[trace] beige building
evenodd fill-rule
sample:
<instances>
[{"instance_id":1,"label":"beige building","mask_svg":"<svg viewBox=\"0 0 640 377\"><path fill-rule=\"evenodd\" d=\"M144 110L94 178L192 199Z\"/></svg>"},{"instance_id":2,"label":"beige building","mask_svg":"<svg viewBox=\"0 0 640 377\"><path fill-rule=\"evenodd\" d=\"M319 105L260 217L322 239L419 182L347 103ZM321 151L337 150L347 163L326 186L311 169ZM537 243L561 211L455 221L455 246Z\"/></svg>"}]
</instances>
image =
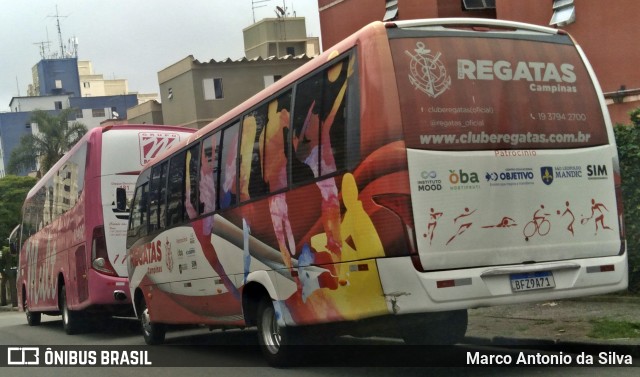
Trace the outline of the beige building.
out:
<instances>
[{"instance_id":1,"label":"beige building","mask_svg":"<svg viewBox=\"0 0 640 377\"><path fill-rule=\"evenodd\" d=\"M319 37L308 37L306 31L305 17L281 17L279 18L266 18L244 29L243 34L244 39L245 55L249 60L258 57L267 58L273 56L279 58L289 55L296 56L304 54L308 56L320 55Z\"/></svg>"},{"instance_id":2,"label":"beige building","mask_svg":"<svg viewBox=\"0 0 640 377\"><path fill-rule=\"evenodd\" d=\"M129 92L128 83L127 79L105 79L103 74L98 74L93 71L92 61L78 61L78 66L80 85L81 97L89 97L112 96L127 94L136 94L138 99L138 103L142 103L147 101L159 99L157 93L142 94Z\"/></svg>"},{"instance_id":3,"label":"beige building","mask_svg":"<svg viewBox=\"0 0 640 377\"><path fill-rule=\"evenodd\" d=\"M214 120L253 95L310 60L306 55L294 56L288 55L280 59L273 57L265 59L261 58L219 61L200 62L191 55L166 68L158 73L163 120L164 124L185 126L193 128L200 128Z\"/></svg>"},{"instance_id":4,"label":"beige building","mask_svg":"<svg viewBox=\"0 0 640 377\"><path fill-rule=\"evenodd\" d=\"M128 109L127 112L128 118L127 123L132 124L164 124L162 112L162 105L158 101L154 100L143 102L136 106Z\"/></svg>"}]
</instances>

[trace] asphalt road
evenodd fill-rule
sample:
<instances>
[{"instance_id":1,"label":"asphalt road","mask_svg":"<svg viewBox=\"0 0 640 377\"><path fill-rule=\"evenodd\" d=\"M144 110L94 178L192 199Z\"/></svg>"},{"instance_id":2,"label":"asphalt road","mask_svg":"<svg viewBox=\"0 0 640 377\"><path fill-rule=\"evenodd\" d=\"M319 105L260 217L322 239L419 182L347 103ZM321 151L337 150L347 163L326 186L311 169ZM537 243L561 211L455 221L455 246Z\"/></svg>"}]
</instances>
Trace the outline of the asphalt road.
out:
<instances>
[{"instance_id":1,"label":"asphalt road","mask_svg":"<svg viewBox=\"0 0 640 377\"><path fill-rule=\"evenodd\" d=\"M400 345L398 341L390 339L363 340L344 337L335 344L321 349L304 349L301 353L301 365L287 369L275 369L267 366L256 346L256 334L253 330L221 332L199 328L169 332L165 347L147 347L138 331L138 322L127 319L113 319L94 332L70 336L64 334L59 317L43 317L42 326L27 327L23 312L0 312L0 366L0 376L85 376L89 373L93 377L144 375L182 377L198 376L214 373L221 376L288 376L409 376L483 376L496 375L521 377L530 375L567 376L568 369L562 363L568 356L575 361L582 351L532 346L520 347L515 346L497 347L477 344L456 346L445 348L426 347L421 349ZM68 351L117 351L121 350L150 351L155 366L131 367L5 367L7 359L2 358L9 346L37 346L43 354L47 346L59 354ZM586 368L571 368L570 376L625 376L640 375L638 367L610 368L597 368L600 364L596 355L593 366ZM516 364L520 357L539 359L539 364L524 368ZM509 367L501 367L498 362L510 357ZM639 366L640 360L632 358L631 362ZM446 367L429 367L432 365L445 365ZM625 363L622 359L613 364ZM189 366L183 369L174 365ZM626 354L616 356L627 358Z\"/></svg>"}]
</instances>

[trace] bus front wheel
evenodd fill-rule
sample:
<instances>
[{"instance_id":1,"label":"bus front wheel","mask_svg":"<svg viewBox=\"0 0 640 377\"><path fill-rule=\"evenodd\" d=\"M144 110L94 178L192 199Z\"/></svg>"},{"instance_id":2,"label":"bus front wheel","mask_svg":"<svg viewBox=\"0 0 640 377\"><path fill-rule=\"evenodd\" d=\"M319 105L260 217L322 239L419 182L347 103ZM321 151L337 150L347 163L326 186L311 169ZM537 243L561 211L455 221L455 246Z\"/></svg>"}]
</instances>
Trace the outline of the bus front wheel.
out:
<instances>
[{"instance_id":1,"label":"bus front wheel","mask_svg":"<svg viewBox=\"0 0 640 377\"><path fill-rule=\"evenodd\" d=\"M258 309L257 318L258 338L259 344L263 354L269 364L276 367L280 367L292 365L292 345L300 343L295 328L279 326L273 302L270 298L266 297L261 300Z\"/></svg>"},{"instance_id":2,"label":"bus front wheel","mask_svg":"<svg viewBox=\"0 0 640 377\"><path fill-rule=\"evenodd\" d=\"M143 297L140 302L139 313L139 317L143 334L144 339L146 344L151 345L156 345L164 343L166 332L166 327L164 324L151 322L149 310Z\"/></svg>"}]
</instances>

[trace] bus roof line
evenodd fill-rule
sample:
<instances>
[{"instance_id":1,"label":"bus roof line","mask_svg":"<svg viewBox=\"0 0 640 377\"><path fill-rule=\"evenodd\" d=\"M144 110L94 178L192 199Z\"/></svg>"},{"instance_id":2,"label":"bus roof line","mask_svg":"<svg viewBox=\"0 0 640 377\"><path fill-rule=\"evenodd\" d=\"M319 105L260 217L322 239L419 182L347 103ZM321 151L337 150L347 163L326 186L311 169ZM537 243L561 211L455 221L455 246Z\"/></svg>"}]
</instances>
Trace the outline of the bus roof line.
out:
<instances>
[{"instance_id":1,"label":"bus roof line","mask_svg":"<svg viewBox=\"0 0 640 377\"><path fill-rule=\"evenodd\" d=\"M493 19L471 18L437 18L433 19L411 20L390 22L400 28L406 28L424 26L447 26L449 25L474 26L499 27L517 29L527 31L531 31L549 34L558 34L560 30L552 28L513 21L497 20Z\"/></svg>"}]
</instances>

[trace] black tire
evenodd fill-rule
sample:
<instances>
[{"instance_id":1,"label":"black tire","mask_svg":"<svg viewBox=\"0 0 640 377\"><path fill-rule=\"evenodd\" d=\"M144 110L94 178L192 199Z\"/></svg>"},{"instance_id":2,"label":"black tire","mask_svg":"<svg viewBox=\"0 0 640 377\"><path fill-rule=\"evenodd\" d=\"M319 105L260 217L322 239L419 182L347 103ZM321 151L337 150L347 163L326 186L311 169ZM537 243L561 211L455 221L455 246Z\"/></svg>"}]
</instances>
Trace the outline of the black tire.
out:
<instances>
[{"instance_id":1,"label":"black tire","mask_svg":"<svg viewBox=\"0 0 640 377\"><path fill-rule=\"evenodd\" d=\"M417 326L413 326L405 328L403 334L404 343L411 345L450 345L458 343L464 339L467 328L468 320L467 310L450 311L445 317L425 323L422 329Z\"/></svg>"},{"instance_id":2,"label":"black tire","mask_svg":"<svg viewBox=\"0 0 640 377\"><path fill-rule=\"evenodd\" d=\"M263 354L269 365L276 367L292 366L294 361L292 346L302 344L296 328L278 326L275 309L271 298L263 298L258 307L257 319L258 335L258 341Z\"/></svg>"},{"instance_id":3,"label":"black tire","mask_svg":"<svg viewBox=\"0 0 640 377\"><path fill-rule=\"evenodd\" d=\"M148 308L144 299L142 298L139 305L139 310L138 310L141 327L144 339L146 344L151 345L158 345L163 343L165 339L166 331L166 327L164 324L151 322Z\"/></svg>"},{"instance_id":4,"label":"black tire","mask_svg":"<svg viewBox=\"0 0 640 377\"><path fill-rule=\"evenodd\" d=\"M23 308L26 316L27 322L29 326L36 326L40 325L41 321L41 313L39 312L33 312L29 310L27 297L26 296L26 292L27 291L23 290Z\"/></svg>"},{"instance_id":5,"label":"black tire","mask_svg":"<svg viewBox=\"0 0 640 377\"><path fill-rule=\"evenodd\" d=\"M63 327L65 331L68 335L72 335L77 334L81 332L85 329L84 316L82 312L78 311L74 311L70 310L67 303L66 292L66 286L62 285L60 289L59 298L59 306L62 316Z\"/></svg>"}]
</instances>

